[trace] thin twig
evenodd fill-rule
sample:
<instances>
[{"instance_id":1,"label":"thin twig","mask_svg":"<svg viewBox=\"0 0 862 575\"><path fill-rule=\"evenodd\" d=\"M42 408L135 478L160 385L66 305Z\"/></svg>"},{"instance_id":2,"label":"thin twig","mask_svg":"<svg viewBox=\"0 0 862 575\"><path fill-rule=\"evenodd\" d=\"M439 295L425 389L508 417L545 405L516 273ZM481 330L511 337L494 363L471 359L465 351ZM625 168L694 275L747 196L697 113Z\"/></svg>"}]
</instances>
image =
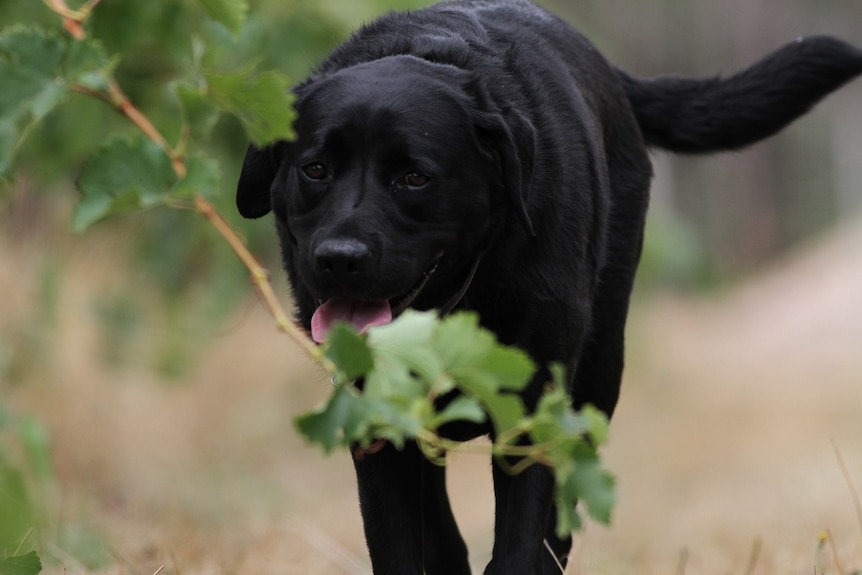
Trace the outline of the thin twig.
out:
<instances>
[{"instance_id":1,"label":"thin twig","mask_svg":"<svg viewBox=\"0 0 862 575\"><path fill-rule=\"evenodd\" d=\"M854 504L860 531L862 531L862 501L860 501L860 496L854 484L837 442L834 438L831 441L842 473L850 491Z\"/></svg>"},{"instance_id":2,"label":"thin twig","mask_svg":"<svg viewBox=\"0 0 862 575\"><path fill-rule=\"evenodd\" d=\"M109 95L101 91L95 90L78 84L74 84L70 86L71 91L90 97L94 98L113 106L113 104L110 99Z\"/></svg>"},{"instance_id":3,"label":"thin twig","mask_svg":"<svg viewBox=\"0 0 862 575\"><path fill-rule=\"evenodd\" d=\"M546 549L551 556L556 565L560 571L561 575L565 573L565 569L559 559L556 555L547 539L544 539L544 545Z\"/></svg>"},{"instance_id":4,"label":"thin twig","mask_svg":"<svg viewBox=\"0 0 862 575\"><path fill-rule=\"evenodd\" d=\"M46 3L52 10L63 18L63 26L71 36L77 40L82 40L86 38L86 33L83 27L83 23L89 14L79 10L80 11L73 10L66 4L65 0L45 0Z\"/></svg>"},{"instance_id":5,"label":"thin twig","mask_svg":"<svg viewBox=\"0 0 862 575\"><path fill-rule=\"evenodd\" d=\"M76 18L80 15L76 11L69 8L65 1L66 0L45 0L45 3L56 13L65 18Z\"/></svg>"},{"instance_id":6,"label":"thin twig","mask_svg":"<svg viewBox=\"0 0 862 575\"><path fill-rule=\"evenodd\" d=\"M32 526L26 533L20 542L18 546L12 556L17 556L20 552L27 540L29 539L33 532Z\"/></svg>"},{"instance_id":7,"label":"thin twig","mask_svg":"<svg viewBox=\"0 0 862 575\"><path fill-rule=\"evenodd\" d=\"M109 78L108 87L111 104L131 121L152 141L162 148L171 161L174 170L178 177L183 178L187 172L183 159L179 155L147 117L135 107L128 97L119 86L114 78Z\"/></svg>"},{"instance_id":8,"label":"thin twig","mask_svg":"<svg viewBox=\"0 0 862 575\"><path fill-rule=\"evenodd\" d=\"M326 362L318 346L311 341L302 329L289 319L279 302L269 280L269 273L250 252L244 243L221 216L210 202L200 195L195 195L195 207L216 229L228 243L249 271L253 284L262 298L265 306L276 322L278 329L290 337L312 358L324 364L327 371L333 372L334 368Z\"/></svg>"},{"instance_id":9,"label":"thin twig","mask_svg":"<svg viewBox=\"0 0 862 575\"><path fill-rule=\"evenodd\" d=\"M328 561L337 565L343 572L352 574L369 572L362 561L356 557L346 548L328 534L312 525L305 524L297 525L288 525L287 529L293 533L320 552Z\"/></svg>"}]
</instances>

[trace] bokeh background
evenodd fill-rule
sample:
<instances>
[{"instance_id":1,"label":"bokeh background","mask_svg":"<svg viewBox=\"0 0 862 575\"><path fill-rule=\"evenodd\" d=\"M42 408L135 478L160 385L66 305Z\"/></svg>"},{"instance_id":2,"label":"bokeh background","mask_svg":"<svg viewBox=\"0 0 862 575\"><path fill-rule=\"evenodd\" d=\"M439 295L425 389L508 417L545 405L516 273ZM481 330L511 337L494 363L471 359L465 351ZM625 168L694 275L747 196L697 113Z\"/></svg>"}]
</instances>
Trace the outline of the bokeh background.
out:
<instances>
[{"instance_id":1,"label":"bokeh background","mask_svg":"<svg viewBox=\"0 0 862 575\"><path fill-rule=\"evenodd\" d=\"M124 121L99 104L76 97L37 128L20 154L16 178L0 186L0 504L0 554L31 525L48 573L175 574L369 574L350 461L344 452L327 457L298 440L290 419L326 397L327 383L261 311L243 269L206 224L188 213L159 211L109 221L80 236L68 231L76 177L88 155L109 133L125 130ZM862 523L852 492L862 489L862 82L856 81L776 138L742 153L697 159L654 154L657 172L645 253L631 320L624 390L605 457L619 481L619 504L611 528L591 524L577 538L569 574L848 573L862 569ZM205 58L237 65L254 60L299 79L353 28L390 8L419 7L421 1L256 0L239 38L207 22L190 2L103 1L90 28L110 51L126 54L117 72L123 88L159 125L178 113L164 82L182 73L197 37L216 47ZM639 75L730 73L786 42L811 33L831 33L862 45L862 4L857 0L581 0L541 2L583 30L613 62ZM461 454L451 463L450 488L477 573L489 558L492 536L492 490L488 460ZM222 160L223 180L217 203L274 271L278 266L271 221L242 222L232 209L232 190L247 141L238 123L225 116L206 150ZM0 0L0 27L22 21L58 26L42 2Z\"/></svg>"}]
</instances>

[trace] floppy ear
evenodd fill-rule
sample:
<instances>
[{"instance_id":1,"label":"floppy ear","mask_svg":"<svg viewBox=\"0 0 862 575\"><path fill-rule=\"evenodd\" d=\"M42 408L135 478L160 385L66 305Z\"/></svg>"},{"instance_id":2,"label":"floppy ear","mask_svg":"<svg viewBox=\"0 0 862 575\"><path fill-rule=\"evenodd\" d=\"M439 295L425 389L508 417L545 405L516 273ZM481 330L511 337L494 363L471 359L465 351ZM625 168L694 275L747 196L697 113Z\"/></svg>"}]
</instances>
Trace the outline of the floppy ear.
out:
<instances>
[{"instance_id":1,"label":"floppy ear","mask_svg":"<svg viewBox=\"0 0 862 575\"><path fill-rule=\"evenodd\" d=\"M536 132L531 122L518 111L511 108L503 111L496 110L480 112L476 123L481 144L494 158L513 207L526 231L532 236L536 236L527 208L536 153Z\"/></svg>"},{"instance_id":2,"label":"floppy ear","mask_svg":"<svg viewBox=\"0 0 862 575\"><path fill-rule=\"evenodd\" d=\"M253 145L249 145L245 157L237 188L236 204L240 213L243 217L252 219L261 217L267 214L271 208L270 189L276 174L276 167L272 161L270 148L259 149Z\"/></svg>"}]
</instances>

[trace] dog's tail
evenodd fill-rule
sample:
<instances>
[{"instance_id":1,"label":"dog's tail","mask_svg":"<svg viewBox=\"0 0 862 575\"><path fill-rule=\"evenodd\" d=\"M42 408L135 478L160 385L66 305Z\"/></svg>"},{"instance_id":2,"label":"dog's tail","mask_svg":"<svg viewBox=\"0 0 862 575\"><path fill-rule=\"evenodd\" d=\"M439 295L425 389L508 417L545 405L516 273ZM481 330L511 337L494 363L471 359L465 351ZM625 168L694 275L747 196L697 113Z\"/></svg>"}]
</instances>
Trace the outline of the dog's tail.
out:
<instances>
[{"instance_id":1,"label":"dog's tail","mask_svg":"<svg viewBox=\"0 0 862 575\"><path fill-rule=\"evenodd\" d=\"M774 134L807 111L822 98L862 73L862 50L834 38L819 36L799 40L787 45L733 76L695 79L668 77L646 80L635 78L621 70L617 70L647 144L682 153L702 153L738 149Z\"/></svg>"}]
</instances>

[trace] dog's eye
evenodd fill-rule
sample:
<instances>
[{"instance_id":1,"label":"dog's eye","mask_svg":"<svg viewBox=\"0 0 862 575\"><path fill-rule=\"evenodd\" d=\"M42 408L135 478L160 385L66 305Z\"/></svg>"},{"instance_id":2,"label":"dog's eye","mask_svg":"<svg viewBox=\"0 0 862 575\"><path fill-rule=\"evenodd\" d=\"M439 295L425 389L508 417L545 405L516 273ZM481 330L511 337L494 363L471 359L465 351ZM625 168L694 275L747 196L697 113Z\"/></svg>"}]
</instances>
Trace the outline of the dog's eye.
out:
<instances>
[{"instance_id":1,"label":"dog's eye","mask_svg":"<svg viewBox=\"0 0 862 575\"><path fill-rule=\"evenodd\" d=\"M313 162L306 165L301 168L305 176L311 180L317 181L325 179L327 177L328 173L326 166L319 162Z\"/></svg>"},{"instance_id":2,"label":"dog's eye","mask_svg":"<svg viewBox=\"0 0 862 575\"><path fill-rule=\"evenodd\" d=\"M415 188L420 188L426 185L430 181L430 177L424 174L416 172L410 172L395 182L400 186Z\"/></svg>"}]
</instances>

